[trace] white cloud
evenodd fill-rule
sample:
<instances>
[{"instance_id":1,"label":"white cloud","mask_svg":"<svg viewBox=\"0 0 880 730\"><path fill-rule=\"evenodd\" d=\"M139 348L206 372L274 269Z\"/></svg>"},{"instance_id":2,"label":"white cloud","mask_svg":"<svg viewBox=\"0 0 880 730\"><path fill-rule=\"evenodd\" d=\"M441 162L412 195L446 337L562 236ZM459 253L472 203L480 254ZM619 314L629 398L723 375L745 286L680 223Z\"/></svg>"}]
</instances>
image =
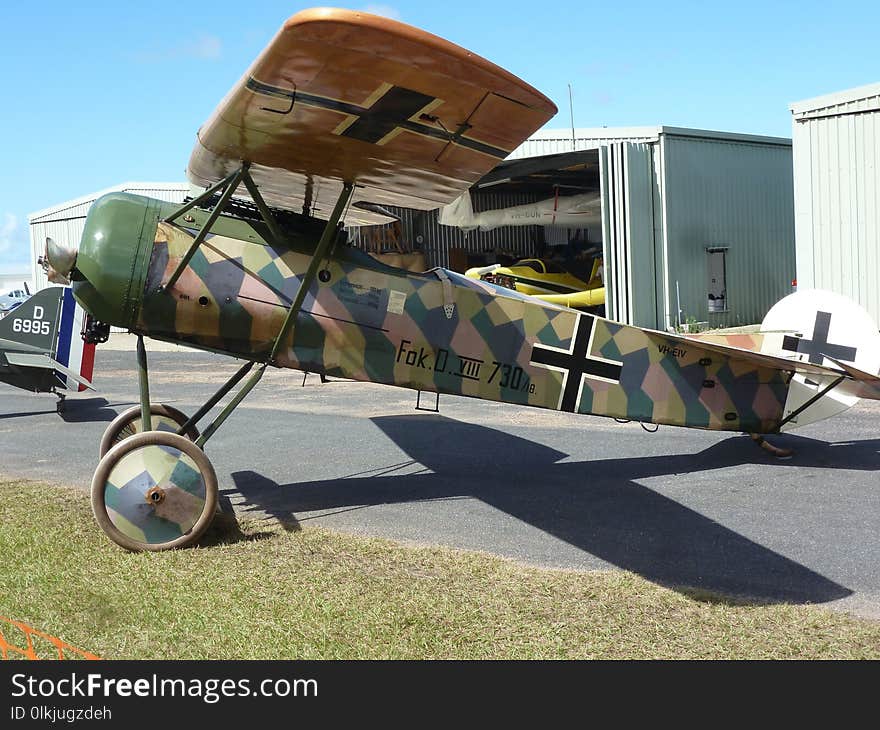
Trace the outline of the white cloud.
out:
<instances>
[{"instance_id":1,"label":"white cloud","mask_svg":"<svg viewBox=\"0 0 880 730\"><path fill-rule=\"evenodd\" d=\"M4 253L10 251L16 242L18 223L16 216L11 213L7 212L3 214L2 222L0 222L0 253Z\"/></svg>"},{"instance_id":2,"label":"white cloud","mask_svg":"<svg viewBox=\"0 0 880 730\"><path fill-rule=\"evenodd\" d=\"M200 59L209 60L215 60L220 58L222 54L222 42L219 37L210 35L201 35L194 42L183 47L184 53Z\"/></svg>"},{"instance_id":3,"label":"white cloud","mask_svg":"<svg viewBox=\"0 0 880 730\"><path fill-rule=\"evenodd\" d=\"M363 11L368 13L385 17L396 20L401 20L401 13L395 8L389 5L377 4L369 4L363 8Z\"/></svg>"},{"instance_id":4,"label":"white cloud","mask_svg":"<svg viewBox=\"0 0 880 730\"><path fill-rule=\"evenodd\" d=\"M134 56L138 61L146 63L159 62L184 58L193 58L198 60L213 61L218 60L222 55L223 50L222 41L219 37L207 34L202 34L191 40L176 46L164 48L155 48L139 52Z\"/></svg>"}]
</instances>

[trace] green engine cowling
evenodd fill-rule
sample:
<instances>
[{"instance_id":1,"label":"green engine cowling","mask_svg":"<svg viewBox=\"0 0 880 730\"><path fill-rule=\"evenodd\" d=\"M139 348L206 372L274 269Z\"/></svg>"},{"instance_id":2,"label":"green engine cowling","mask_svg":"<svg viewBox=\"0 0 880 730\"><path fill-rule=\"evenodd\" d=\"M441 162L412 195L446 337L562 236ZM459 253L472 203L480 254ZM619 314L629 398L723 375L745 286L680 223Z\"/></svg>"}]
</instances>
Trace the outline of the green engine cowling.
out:
<instances>
[{"instance_id":1,"label":"green engine cowling","mask_svg":"<svg viewBox=\"0 0 880 730\"><path fill-rule=\"evenodd\" d=\"M93 317L102 323L129 329L135 325L141 304L150 256L162 205L161 201L142 196L118 192L101 196L89 210L76 259L76 272L72 279L73 295Z\"/></svg>"}]
</instances>

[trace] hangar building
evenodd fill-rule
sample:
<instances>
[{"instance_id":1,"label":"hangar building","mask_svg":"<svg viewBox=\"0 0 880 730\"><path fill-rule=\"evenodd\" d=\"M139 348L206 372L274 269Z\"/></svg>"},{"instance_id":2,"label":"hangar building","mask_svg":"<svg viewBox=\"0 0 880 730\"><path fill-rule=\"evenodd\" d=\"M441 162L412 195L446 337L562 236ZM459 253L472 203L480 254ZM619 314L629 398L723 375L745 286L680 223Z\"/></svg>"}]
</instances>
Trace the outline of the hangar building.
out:
<instances>
[{"instance_id":1,"label":"hangar building","mask_svg":"<svg viewBox=\"0 0 880 730\"><path fill-rule=\"evenodd\" d=\"M795 215L797 243L797 279L799 287L829 289L857 301L871 314L875 321L880 321L880 82L795 103L790 106L793 117Z\"/></svg>"},{"instance_id":2,"label":"hangar building","mask_svg":"<svg viewBox=\"0 0 880 730\"><path fill-rule=\"evenodd\" d=\"M182 202L189 193L189 186L185 183L156 183L128 182L110 188L53 206L29 215L33 291L37 291L50 285L42 268L36 264L38 259L44 254L46 238L50 237L62 244L79 245L88 211L92 203L104 194L112 192L128 192L173 202Z\"/></svg>"},{"instance_id":3,"label":"hangar building","mask_svg":"<svg viewBox=\"0 0 880 730\"><path fill-rule=\"evenodd\" d=\"M521 226L469 231L438 224L437 212L398 211L402 238L423 249L429 266L443 265L458 270L495 262L501 252L516 257L544 255L573 241L600 244L604 250L607 317L661 330L689 321L705 322L711 328L757 323L777 300L790 293L795 273L795 256L791 143L789 139L657 126L653 127L546 130L537 133L470 189L473 212L521 205L579 189L601 192L601 222L582 230Z\"/></svg>"}]
</instances>

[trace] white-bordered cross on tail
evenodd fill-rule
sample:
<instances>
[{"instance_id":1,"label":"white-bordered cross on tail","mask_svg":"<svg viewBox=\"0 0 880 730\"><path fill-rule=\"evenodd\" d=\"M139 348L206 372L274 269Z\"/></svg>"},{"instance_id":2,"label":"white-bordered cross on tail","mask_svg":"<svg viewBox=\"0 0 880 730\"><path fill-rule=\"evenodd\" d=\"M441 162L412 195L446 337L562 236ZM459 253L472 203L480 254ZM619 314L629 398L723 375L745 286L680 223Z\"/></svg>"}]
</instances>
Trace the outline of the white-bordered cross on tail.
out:
<instances>
[{"instance_id":1,"label":"white-bordered cross on tail","mask_svg":"<svg viewBox=\"0 0 880 730\"><path fill-rule=\"evenodd\" d=\"M623 362L616 361L591 355L596 318L588 314L578 314L571 340L571 345L569 349L558 348L539 344L533 346L529 364L561 372L563 379L557 409L570 412L577 412L583 390L585 377L616 384L620 382Z\"/></svg>"},{"instance_id":2,"label":"white-bordered cross on tail","mask_svg":"<svg viewBox=\"0 0 880 730\"><path fill-rule=\"evenodd\" d=\"M811 340L803 337L784 336L782 347L784 350L808 355L808 361L813 364L822 365L826 356L836 358L848 362L854 362L858 348L830 343L828 337L830 329L831 312L817 311Z\"/></svg>"}]
</instances>

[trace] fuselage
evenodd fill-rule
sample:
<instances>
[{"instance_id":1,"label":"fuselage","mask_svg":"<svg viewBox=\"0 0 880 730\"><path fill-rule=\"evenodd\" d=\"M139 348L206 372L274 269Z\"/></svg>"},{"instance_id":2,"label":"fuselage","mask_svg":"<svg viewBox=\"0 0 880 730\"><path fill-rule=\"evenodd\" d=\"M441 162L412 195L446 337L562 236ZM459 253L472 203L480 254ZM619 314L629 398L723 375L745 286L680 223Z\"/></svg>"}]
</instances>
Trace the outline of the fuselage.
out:
<instances>
[{"instance_id":1,"label":"fuselage","mask_svg":"<svg viewBox=\"0 0 880 730\"><path fill-rule=\"evenodd\" d=\"M291 330L279 347L273 364L353 379L503 402L649 422L738 431L771 432L781 421L787 390L783 372L737 361L661 333L624 325L548 303L441 268L418 274L385 265L339 242L323 262ZM176 206L127 194L112 194L96 202L90 212L77 260L78 275L73 284L76 297L97 319L148 336L259 361L268 359L319 238L323 222L307 218L285 229L286 241L275 244L263 222L222 216L172 288L162 288L209 215L198 208L173 225L162 221Z\"/></svg>"}]
</instances>

